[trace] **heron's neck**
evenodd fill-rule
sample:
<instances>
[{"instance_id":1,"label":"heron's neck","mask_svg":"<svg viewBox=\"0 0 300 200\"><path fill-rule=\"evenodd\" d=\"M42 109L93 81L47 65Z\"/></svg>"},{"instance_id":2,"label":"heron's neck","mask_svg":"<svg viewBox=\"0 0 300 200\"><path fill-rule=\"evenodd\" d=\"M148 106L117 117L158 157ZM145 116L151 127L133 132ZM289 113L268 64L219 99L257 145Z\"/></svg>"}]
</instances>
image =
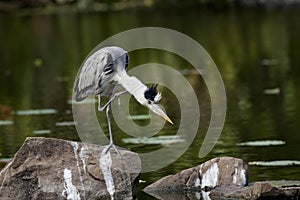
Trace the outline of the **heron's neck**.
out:
<instances>
[{"instance_id":1,"label":"heron's neck","mask_svg":"<svg viewBox=\"0 0 300 200\"><path fill-rule=\"evenodd\" d=\"M116 81L121 85L123 86L125 90L126 90L132 95L133 95L138 102L143 105L143 104L147 103L144 96L144 92L147 90L147 86L143 84L140 80L133 76L129 76L126 72L121 74L120 74L116 77Z\"/></svg>"}]
</instances>

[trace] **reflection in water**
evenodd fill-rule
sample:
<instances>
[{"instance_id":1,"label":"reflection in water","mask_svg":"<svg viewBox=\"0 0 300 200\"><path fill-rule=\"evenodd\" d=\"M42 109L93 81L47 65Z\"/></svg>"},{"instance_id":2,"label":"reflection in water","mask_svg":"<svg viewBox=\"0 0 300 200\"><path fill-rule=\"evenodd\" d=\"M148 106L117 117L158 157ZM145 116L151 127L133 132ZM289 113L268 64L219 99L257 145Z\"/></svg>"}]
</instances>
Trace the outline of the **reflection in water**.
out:
<instances>
[{"instance_id":1,"label":"reflection in water","mask_svg":"<svg viewBox=\"0 0 300 200\"><path fill-rule=\"evenodd\" d=\"M45 134L50 134L51 132L51 130L34 130L33 133L34 135Z\"/></svg>"},{"instance_id":2,"label":"reflection in water","mask_svg":"<svg viewBox=\"0 0 300 200\"><path fill-rule=\"evenodd\" d=\"M287 143L281 140L265 140L263 141L252 141L237 143L238 146L268 146L279 145L283 145Z\"/></svg>"},{"instance_id":3,"label":"reflection in water","mask_svg":"<svg viewBox=\"0 0 300 200\"><path fill-rule=\"evenodd\" d=\"M77 124L73 121L64 121L62 122L57 122L56 121L55 126L74 126Z\"/></svg>"},{"instance_id":4,"label":"reflection in water","mask_svg":"<svg viewBox=\"0 0 300 200\"><path fill-rule=\"evenodd\" d=\"M200 192L193 192L179 193L175 192L171 193L151 193L152 196L153 197L148 199L153 199L154 196L156 199L167 200L181 200L185 199L192 200L211 200L210 195L209 197L210 192L202 191L198 191Z\"/></svg>"},{"instance_id":5,"label":"reflection in water","mask_svg":"<svg viewBox=\"0 0 300 200\"><path fill-rule=\"evenodd\" d=\"M3 125L10 125L14 124L14 121L10 120L0 120L0 126Z\"/></svg>"},{"instance_id":6,"label":"reflection in water","mask_svg":"<svg viewBox=\"0 0 300 200\"><path fill-rule=\"evenodd\" d=\"M291 166L300 165L300 161L292 160L280 160L276 161L259 161L249 162L249 165L267 166L286 166L293 165Z\"/></svg>"},{"instance_id":7,"label":"reflection in water","mask_svg":"<svg viewBox=\"0 0 300 200\"><path fill-rule=\"evenodd\" d=\"M155 62L168 65L182 72L197 92L201 113L200 128L197 136L188 151L174 163L163 169L151 173L141 174L146 183L141 183L141 188L164 176L199 164L204 161L217 156L233 156L242 158L247 162L262 160L300 160L299 148L300 138L300 102L299 33L299 12L280 12L276 11L262 12L250 10L213 13L204 10L190 9L164 12L151 10L135 11L123 11L107 13L72 14L25 16L17 14L0 14L0 36L1 40L0 57L0 105L11 109L7 115L0 108L0 148L1 158L10 158L28 136L34 136L34 130L50 130L47 136L74 140L79 140L75 127L71 124L73 120L70 101L72 94L73 83L80 65L89 52L101 41L112 35L128 29L144 26L155 26L171 28L184 33L198 41L210 54L216 63L224 80L228 101L227 118L221 137L211 153L203 159L196 159L203 140L210 118L210 101L205 84L199 75L195 75L190 64L183 59L171 53L148 49L130 52L129 68L146 63ZM250 165L250 181L270 179L300 179L299 168L295 166L281 167L273 166L264 171L260 166ZM179 105L171 92L167 90L162 91L164 98L162 104L176 123L173 127L167 127L161 134L175 135L180 121ZM138 152L151 151L160 147L154 145L124 144L120 139L128 137L113 124L116 144ZM235 144L245 141L257 141L276 140L284 141L285 145L260 146L239 146ZM147 114L143 109L131 102L131 116ZM39 108L52 108L54 113L36 114ZM140 192L139 199L152 199L145 194ZM105 120L104 114L97 113L99 121ZM34 112L21 116L20 111ZM106 123L101 123L102 128L107 132ZM70 124L62 126L62 122L70 122ZM5 165L1 161L0 168Z\"/></svg>"},{"instance_id":8,"label":"reflection in water","mask_svg":"<svg viewBox=\"0 0 300 200\"><path fill-rule=\"evenodd\" d=\"M175 143L182 143L186 141L178 135L161 135L163 136L149 137L141 137L127 138L123 138L122 141L123 142L126 144L126 143L137 144L158 144L165 145Z\"/></svg>"},{"instance_id":9,"label":"reflection in water","mask_svg":"<svg viewBox=\"0 0 300 200\"><path fill-rule=\"evenodd\" d=\"M20 110L16 111L16 115L44 115L51 114L55 114L58 112L54 109L36 109L34 110Z\"/></svg>"}]
</instances>

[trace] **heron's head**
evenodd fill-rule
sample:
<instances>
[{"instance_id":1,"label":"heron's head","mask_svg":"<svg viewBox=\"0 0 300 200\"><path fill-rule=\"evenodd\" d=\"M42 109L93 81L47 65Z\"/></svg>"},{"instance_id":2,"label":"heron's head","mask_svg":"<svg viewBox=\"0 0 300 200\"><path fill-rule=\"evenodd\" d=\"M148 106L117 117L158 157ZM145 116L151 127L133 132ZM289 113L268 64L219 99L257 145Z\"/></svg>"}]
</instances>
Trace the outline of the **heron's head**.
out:
<instances>
[{"instance_id":1,"label":"heron's head","mask_svg":"<svg viewBox=\"0 0 300 200\"><path fill-rule=\"evenodd\" d=\"M147 89L144 93L144 97L146 101L145 100L144 106L145 106L150 110L163 118L170 123L173 124L173 123L170 119L160 107L158 104L161 98L161 94L157 91L157 84L147 88Z\"/></svg>"}]
</instances>

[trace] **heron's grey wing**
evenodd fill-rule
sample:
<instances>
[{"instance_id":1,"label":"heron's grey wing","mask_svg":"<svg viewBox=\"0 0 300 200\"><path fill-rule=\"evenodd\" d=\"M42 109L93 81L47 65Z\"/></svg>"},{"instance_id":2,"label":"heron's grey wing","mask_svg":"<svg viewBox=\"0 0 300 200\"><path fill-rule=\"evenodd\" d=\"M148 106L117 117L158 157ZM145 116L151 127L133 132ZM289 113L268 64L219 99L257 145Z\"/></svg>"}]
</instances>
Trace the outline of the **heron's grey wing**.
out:
<instances>
[{"instance_id":1,"label":"heron's grey wing","mask_svg":"<svg viewBox=\"0 0 300 200\"><path fill-rule=\"evenodd\" d=\"M78 74L76 79L76 83L74 88L75 96L75 100L77 101L81 101L90 95L96 95L97 93L96 91L99 86L101 83L101 76L103 72L104 67L107 65L108 60L111 60L111 57L108 52L100 49L94 53L85 61Z\"/></svg>"}]
</instances>

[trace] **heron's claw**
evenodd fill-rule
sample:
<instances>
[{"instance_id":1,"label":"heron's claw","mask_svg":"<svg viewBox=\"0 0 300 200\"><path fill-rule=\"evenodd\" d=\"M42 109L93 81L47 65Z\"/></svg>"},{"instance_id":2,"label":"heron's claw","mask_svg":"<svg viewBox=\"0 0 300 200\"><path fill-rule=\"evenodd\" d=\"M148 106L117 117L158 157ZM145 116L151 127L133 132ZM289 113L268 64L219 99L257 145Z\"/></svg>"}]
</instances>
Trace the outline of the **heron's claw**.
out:
<instances>
[{"instance_id":1,"label":"heron's claw","mask_svg":"<svg viewBox=\"0 0 300 200\"><path fill-rule=\"evenodd\" d=\"M117 154L121 157L123 156L121 154L115 145L113 144L115 143L111 143L104 148L106 148L104 152L105 154L109 151L110 151L111 148L113 148Z\"/></svg>"}]
</instances>

